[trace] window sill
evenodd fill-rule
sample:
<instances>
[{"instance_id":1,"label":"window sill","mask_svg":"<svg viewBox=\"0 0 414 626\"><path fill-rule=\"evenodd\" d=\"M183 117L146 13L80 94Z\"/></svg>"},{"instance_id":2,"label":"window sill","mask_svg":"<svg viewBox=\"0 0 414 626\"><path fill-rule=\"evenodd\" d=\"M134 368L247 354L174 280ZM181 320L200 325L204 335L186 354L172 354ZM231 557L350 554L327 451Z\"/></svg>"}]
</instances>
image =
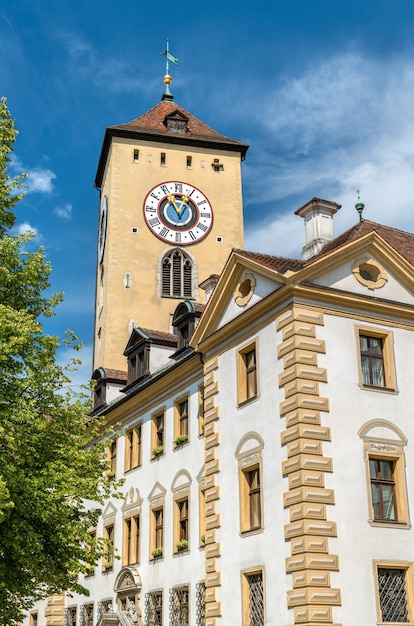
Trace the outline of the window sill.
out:
<instances>
[{"instance_id":1,"label":"window sill","mask_svg":"<svg viewBox=\"0 0 414 626\"><path fill-rule=\"evenodd\" d=\"M127 469L124 470L124 474L128 474L138 469L142 468L142 464L141 464L134 467Z\"/></svg>"},{"instance_id":2,"label":"window sill","mask_svg":"<svg viewBox=\"0 0 414 626\"><path fill-rule=\"evenodd\" d=\"M395 521L375 520L369 519L368 521L370 525L370 526L375 527L388 528L405 529L407 530L411 528L411 526L410 522Z\"/></svg>"},{"instance_id":3,"label":"window sill","mask_svg":"<svg viewBox=\"0 0 414 626\"><path fill-rule=\"evenodd\" d=\"M243 530L240 532L240 536L243 538L247 536L249 536L259 534L264 532L264 527L260 527L249 529Z\"/></svg>"},{"instance_id":4,"label":"window sill","mask_svg":"<svg viewBox=\"0 0 414 626\"><path fill-rule=\"evenodd\" d=\"M248 405L258 400L259 396L257 395L239 402L238 401L237 408L243 408Z\"/></svg>"},{"instance_id":5,"label":"window sill","mask_svg":"<svg viewBox=\"0 0 414 626\"><path fill-rule=\"evenodd\" d=\"M398 394L398 389L394 388L382 387L373 385L369 385L362 383L358 383L358 387L359 386L361 390L365 390L383 393L394 394L394 395Z\"/></svg>"}]
</instances>

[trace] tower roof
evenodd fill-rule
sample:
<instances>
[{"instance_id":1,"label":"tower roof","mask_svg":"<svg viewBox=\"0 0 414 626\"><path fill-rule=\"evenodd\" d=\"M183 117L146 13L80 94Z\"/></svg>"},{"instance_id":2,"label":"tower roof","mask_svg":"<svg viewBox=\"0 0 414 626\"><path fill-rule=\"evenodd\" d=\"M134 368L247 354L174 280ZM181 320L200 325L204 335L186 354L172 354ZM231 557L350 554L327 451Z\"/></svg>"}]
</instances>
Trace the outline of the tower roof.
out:
<instances>
[{"instance_id":1,"label":"tower roof","mask_svg":"<svg viewBox=\"0 0 414 626\"><path fill-rule=\"evenodd\" d=\"M101 187L104 170L110 145L113 137L120 137L168 143L230 151L239 152L243 160L249 146L239 141L234 140L222 135L172 101L163 100L143 115L127 123L108 127L106 130L95 180L95 187Z\"/></svg>"}]
</instances>

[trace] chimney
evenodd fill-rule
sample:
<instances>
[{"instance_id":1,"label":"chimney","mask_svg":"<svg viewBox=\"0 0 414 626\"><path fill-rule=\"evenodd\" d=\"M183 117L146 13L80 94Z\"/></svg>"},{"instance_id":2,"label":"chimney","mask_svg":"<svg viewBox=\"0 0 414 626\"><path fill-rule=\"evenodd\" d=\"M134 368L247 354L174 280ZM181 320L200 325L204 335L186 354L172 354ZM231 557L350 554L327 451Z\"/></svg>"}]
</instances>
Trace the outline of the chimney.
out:
<instances>
[{"instance_id":1,"label":"chimney","mask_svg":"<svg viewBox=\"0 0 414 626\"><path fill-rule=\"evenodd\" d=\"M207 303L220 277L219 275L213 274L215 275L211 275L205 280L199 284L199 287L205 291L205 302Z\"/></svg>"},{"instance_id":2,"label":"chimney","mask_svg":"<svg viewBox=\"0 0 414 626\"><path fill-rule=\"evenodd\" d=\"M330 201L314 197L313 199L294 212L305 220L305 245L302 249L302 260L306 261L320 252L324 245L334 238L333 215L341 208L340 204Z\"/></svg>"}]
</instances>

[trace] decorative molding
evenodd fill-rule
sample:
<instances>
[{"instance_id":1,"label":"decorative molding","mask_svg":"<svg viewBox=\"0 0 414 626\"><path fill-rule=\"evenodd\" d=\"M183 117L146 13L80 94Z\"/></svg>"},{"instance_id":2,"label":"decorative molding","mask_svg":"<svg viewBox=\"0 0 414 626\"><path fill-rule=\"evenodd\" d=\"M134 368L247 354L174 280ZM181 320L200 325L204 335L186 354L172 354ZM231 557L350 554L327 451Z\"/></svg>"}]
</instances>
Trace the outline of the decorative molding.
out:
<instances>
[{"instance_id":1,"label":"decorative molding","mask_svg":"<svg viewBox=\"0 0 414 626\"><path fill-rule=\"evenodd\" d=\"M318 337L318 328L324 324L323 313L302 306L294 305L276 320L276 328L281 336L281 341L277 347L277 355L283 366L279 376L279 385L284 393L284 398L280 403L280 416L285 419L286 429L281 432L281 444L286 450L286 458L282 462L282 473L287 478L288 490L283 496L285 508L289 509L290 522L284 526L284 539L290 543L291 556L286 559L286 572L292 575L292 589L287 592L287 607L293 609L295 625L311 626L333 625L332 606L338 606L342 603L340 589L331 588L330 571L339 571L338 556L330 554L329 538L337 536L336 524L327 518L327 505L334 505L334 490L325 488L325 474L334 472L332 458L323 456L323 442L331 439L330 429L322 423L322 416L329 411L329 399L320 395L320 384L328 381L327 369L318 367L318 355L325 353L325 341Z\"/></svg>"}]
</instances>

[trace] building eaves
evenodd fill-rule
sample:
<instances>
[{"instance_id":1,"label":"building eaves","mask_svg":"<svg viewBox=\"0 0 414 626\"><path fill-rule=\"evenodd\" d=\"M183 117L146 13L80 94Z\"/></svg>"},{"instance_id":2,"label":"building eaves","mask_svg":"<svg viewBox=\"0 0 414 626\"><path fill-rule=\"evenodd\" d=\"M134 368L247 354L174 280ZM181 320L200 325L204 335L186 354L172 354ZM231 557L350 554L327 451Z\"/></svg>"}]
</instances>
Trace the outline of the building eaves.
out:
<instances>
[{"instance_id":1,"label":"building eaves","mask_svg":"<svg viewBox=\"0 0 414 626\"><path fill-rule=\"evenodd\" d=\"M231 139L219 133L175 103L168 101L162 101L143 115L127 123L108 127L106 130L95 180L95 187L101 189L104 170L111 143L113 137L119 137L182 145L210 148L238 152L243 160L248 149L248 145L236 140ZM165 117L176 112L187 118L187 132L183 133L170 131L165 124Z\"/></svg>"},{"instance_id":2,"label":"building eaves","mask_svg":"<svg viewBox=\"0 0 414 626\"><path fill-rule=\"evenodd\" d=\"M265 267L283 273L288 270L299 271L304 265L303 261L294 259L269 255L260 253L247 251L239 249L232 250L239 255L260 264Z\"/></svg>"},{"instance_id":3,"label":"building eaves","mask_svg":"<svg viewBox=\"0 0 414 626\"><path fill-rule=\"evenodd\" d=\"M353 241L355 241L370 233L375 232L379 235L396 251L412 265L414 265L414 234L367 220L362 220L340 235L325 245L319 253L307 261L304 265L307 267L323 257Z\"/></svg>"}]
</instances>

